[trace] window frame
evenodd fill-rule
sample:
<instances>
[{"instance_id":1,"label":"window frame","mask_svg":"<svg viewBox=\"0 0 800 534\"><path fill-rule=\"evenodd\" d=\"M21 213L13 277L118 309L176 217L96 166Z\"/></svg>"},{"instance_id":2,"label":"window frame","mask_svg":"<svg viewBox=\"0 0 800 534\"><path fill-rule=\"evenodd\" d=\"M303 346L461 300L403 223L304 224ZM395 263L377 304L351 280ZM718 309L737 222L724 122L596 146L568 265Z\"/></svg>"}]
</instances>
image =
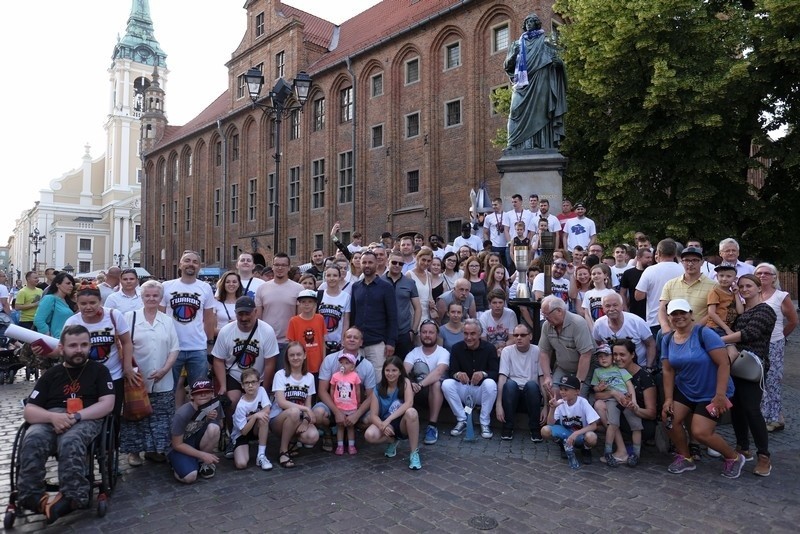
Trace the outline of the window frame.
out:
<instances>
[{"instance_id":1,"label":"window frame","mask_svg":"<svg viewBox=\"0 0 800 534\"><path fill-rule=\"evenodd\" d=\"M325 100L324 96L314 100L313 103L313 108L314 122L313 131L322 131L325 126Z\"/></svg>"},{"instance_id":2,"label":"window frame","mask_svg":"<svg viewBox=\"0 0 800 534\"><path fill-rule=\"evenodd\" d=\"M420 111L415 111L404 116L404 139L413 139L419 137L421 128L421 115ZM411 136L410 131L411 117L416 117L416 132Z\"/></svg>"},{"instance_id":3,"label":"window frame","mask_svg":"<svg viewBox=\"0 0 800 534\"><path fill-rule=\"evenodd\" d=\"M511 44L512 40L510 32L510 25L509 21L505 21L491 27L491 38L490 49L492 54L500 53L506 51ZM500 48L498 45L498 38L499 32L503 30L504 28L506 32L506 43L504 47Z\"/></svg>"},{"instance_id":4,"label":"window frame","mask_svg":"<svg viewBox=\"0 0 800 534\"><path fill-rule=\"evenodd\" d=\"M371 97L374 98L384 95L383 72L379 73L375 74L370 77L370 89ZM376 81L380 79L380 88L379 92L376 92Z\"/></svg>"},{"instance_id":5,"label":"window frame","mask_svg":"<svg viewBox=\"0 0 800 534\"><path fill-rule=\"evenodd\" d=\"M255 37L258 38L265 34L265 16L264 12L256 14L254 23L255 27Z\"/></svg>"},{"instance_id":6,"label":"window frame","mask_svg":"<svg viewBox=\"0 0 800 534\"><path fill-rule=\"evenodd\" d=\"M289 169L288 192L288 213L300 213L300 166L294 166Z\"/></svg>"},{"instance_id":7,"label":"window frame","mask_svg":"<svg viewBox=\"0 0 800 534\"><path fill-rule=\"evenodd\" d=\"M257 178L250 178L248 181L248 222L256 221L257 215L257 203L258 193L257 189L258 185L257 182Z\"/></svg>"},{"instance_id":8,"label":"window frame","mask_svg":"<svg viewBox=\"0 0 800 534\"><path fill-rule=\"evenodd\" d=\"M282 50L275 54L275 80L285 77L285 52L286 51Z\"/></svg>"},{"instance_id":9,"label":"window frame","mask_svg":"<svg viewBox=\"0 0 800 534\"><path fill-rule=\"evenodd\" d=\"M443 63L444 66L443 71L447 71L455 69L459 67L463 64L461 50L461 40L457 40L457 41L444 45L443 50L444 54ZM450 53L451 50L457 50L458 54L455 64L451 64L450 61L451 60Z\"/></svg>"},{"instance_id":10,"label":"window frame","mask_svg":"<svg viewBox=\"0 0 800 534\"><path fill-rule=\"evenodd\" d=\"M311 201L311 209L320 209L325 207L325 158L320 158L311 162L311 186L312 190Z\"/></svg>"},{"instance_id":11,"label":"window frame","mask_svg":"<svg viewBox=\"0 0 800 534\"><path fill-rule=\"evenodd\" d=\"M375 149L380 148L384 146L384 124L383 123L371 126L370 149ZM375 135L379 128L380 134L380 140L379 144L375 144Z\"/></svg>"},{"instance_id":12,"label":"window frame","mask_svg":"<svg viewBox=\"0 0 800 534\"><path fill-rule=\"evenodd\" d=\"M405 86L411 85L420 82L421 78L421 63L419 55L409 59L404 62L404 76ZM410 76L411 72L410 69L410 65L416 63L416 78L411 80Z\"/></svg>"},{"instance_id":13,"label":"window frame","mask_svg":"<svg viewBox=\"0 0 800 534\"><path fill-rule=\"evenodd\" d=\"M337 173L338 181L337 188L338 192L337 199L339 204L346 204L354 201L354 167L353 150L339 152L337 160L338 166Z\"/></svg>"},{"instance_id":14,"label":"window frame","mask_svg":"<svg viewBox=\"0 0 800 534\"><path fill-rule=\"evenodd\" d=\"M406 172L406 193L409 194L420 193L420 169L415 169ZM415 183L416 187L412 191L412 180L416 181Z\"/></svg>"},{"instance_id":15,"label":"window frame","mask_svg":"<svg viewBox=\"0 0 800 534\"><path fill-rule=\"evenodd\" d=\"M354 109L353 104L353 88L351 85L350 87L344 88L339 91L339 97L340 113L339 115L340 123L347 123L353 121L353 113Z\"/></svg>"},{"instance_id":16,"label":"window frame","mask_svg":"<svg viewBox=\"0 0 800 534\"><path fill-rule=\"evenodd\" d=\"M456 127L463 125L463 121L462 102L463 98L457 98L444 103L444 128L446 129ZM458 107L458 122L450 123L450 106L457 103Z\"/></svg>"}]
</instances>

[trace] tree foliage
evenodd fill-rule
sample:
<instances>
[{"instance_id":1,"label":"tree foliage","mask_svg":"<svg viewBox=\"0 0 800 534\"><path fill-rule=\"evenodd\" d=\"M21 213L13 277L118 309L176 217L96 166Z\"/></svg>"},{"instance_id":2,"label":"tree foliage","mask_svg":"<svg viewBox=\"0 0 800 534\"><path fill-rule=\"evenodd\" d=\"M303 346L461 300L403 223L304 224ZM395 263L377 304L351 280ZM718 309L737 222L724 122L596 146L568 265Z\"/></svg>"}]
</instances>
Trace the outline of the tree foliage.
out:
<instances>
[{"instance_id":1,"label":"tree foliage","mask_svg":"<svg viewBox=\"0 0 800 534\"><path fill-rule=\"evenodd\" d=\"M567 21L559 35L570 80L567 138L562 150L570 161L564 185L566 193L589 202L591 216L601 221L601 238L612 243L638 229L654 236L671 236L681 239L696 235L711 243L728 236L752 236L752 229L760 227L764 212L771 210L783 186L797 187L797 138L788 135L781 143L770 143L765 132L780 126L797 125L800 61L800 0L758 0L751 2L728 0L628 0L620 3L601 0L559 0L555 7ZM761 164L750 152L753 142L778 163L761 193L748 184L748 170ZM776 230L796 227L799 215L783 213ZM796 251L782 260L800 261ZM752 243L765 247L761 238Z\"/></svg>"}]
</instances>

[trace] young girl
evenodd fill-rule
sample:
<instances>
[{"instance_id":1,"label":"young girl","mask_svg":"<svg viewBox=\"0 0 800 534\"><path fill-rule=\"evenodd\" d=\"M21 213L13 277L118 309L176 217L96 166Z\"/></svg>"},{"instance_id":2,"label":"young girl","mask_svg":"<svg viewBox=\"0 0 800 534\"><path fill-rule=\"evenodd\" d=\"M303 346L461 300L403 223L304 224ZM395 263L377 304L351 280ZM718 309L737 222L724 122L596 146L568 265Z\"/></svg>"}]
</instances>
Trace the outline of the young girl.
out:
<instances>
[{"instance_id":1,"label":"young girl","mask_svg":"<svg viewBox=\"0 0 800 534\"><path fill-rule=\"evenodd\" d=\"M505 267L501 265L496 265L489 270L489 275L486 280L487 287L487 291L490 292L496 289L500 290L507 294L509 290L509 281Z\"/></svg>"},{"instance_id":2,"label":"young girl","mask_svg":"<svg viewBox=\"0 0 800 534\"><path fill-rule=\"evenodd\" d=\"M570 286L569 295L570 299L569 303L570 309L573 313L580 313L585 293L592 289L591 280L591 268L581 264L576 266L570 281Z\"/></svg>"},{"instance_id":3,"label":"young girl","mask_svg":"<svg viewBox=\"0 0 800 534\"><path fill-rule=\"evenodd\" d=\"M350 307L351 298L350 293L342 290L340 282L342 274L339 266L335 263L326 268L324 275L326 283L326 288L323 292L321 302L318 308L318 313L323 317L326 330L325 338L326 350L326 355L341 350L342 335L349 327Z\"/></svg>"},{"instance_id":4,"label":"young girl","mask_svg":"<svg viewBox=\"0 0 800 534\"><path fill-rule=\"evenodd\" d=\"M227 324L236 320L236 315L234 309L236 300L243 294L243 290L239 274L233 271L228 271L218 280L213 309L215 313L216 319L215 336L218 334L220 329Z\"/></svg>"},{"instance_id":5,"label":"young girl","mask_svg":"<svg viewBox=\"0 0 800 534\"><path fill-rule=\"evenodd\" d=\"M396 456L397 442L401 439L409 439L410 452L409 469L418 470L422 467L418 448L419 430L418 413L413 407L414 395L411 383L408 377L401 359L395 355L385 360L382 371L381 381L375 388L371 401L370 414L371 424L365 432L365 439L370 443L388 443L384 455L390 458Z\"/></svg>"},{"instance_id":6,"label":"young girl","mask_svg":"<svg viewBox=\"0 0 800 534\"><path fill-rule=\"evenodd\" d=\"M311 409L313 396L316 392L314 378L307 370L306 354L302 345L297 342L290 342L285 352L283 370L276 372L273 383L274 403L270 417L270 427L281 439L279 466L286 468L294 468L296 463L291 459L299 454L296 448L290 447L290 443L294 437L307 447L313 447L319 438L315 425L315 417Z\"/></svg>"},{"instance_id":7,"label":"young girl","mask_svg":"<svg viewBox=\"0 0 800 534\"><path fill-rule=\"evenodd\" d=\"M611 287L611 275L610 268L606 265L601 263L591 268L591 279L593 288L586 292L582 304L582 312L587 321L590 331L594 328L594 321L604 315L602 307L602 299L605 295L615 293Z\"/></svg>"},{"instance_id":8,"label":"young girl","mask_svg":"<svg viewBox=\"0 0 800 534\"><path fill-rule=\"evenodd\" d=\"M316 279L313 274L307 273L303 273L300 277L298 282L305 288L303 289L309 289L315 291L317 290L317 283Z\"/></svg>"},{"instance_id":9,"label":"young girl","mask_svg":"<svg viewBox=\"0 0 800 534\"><path fill-rule=\"evenodd\" d=\"M341 410L347 415L353 414L358 408L361 379L355 371L356 356L343 351L339 358L340 370L332 375L330 382L330 394L337 408ZM337 447L334 454L339 455L344 455L344 443L345 425L339 424L337 428ZM351 456L357 454L355 443L355 426L347 426L348 451Z\"/></svg>"},{"instance_id":10,"label":"young girl","mask_svg":"<svg viewBox=\"0 0 800 534\"><path fill-rule=\"evenodd\" d=\"M481 275L481 263L477 257L472 256L465 261L464 278L470 282L471 286L470 292L475 299L476 311L480 313L484 311L488 308L488 303L486 299L487 291L486 284Z\"/></svg>"},{"instance_id":11,"label":"young girl","mask_svg":"<svg viewBox=\"0 0 800 534\"><path fill-rule=\"evenodd\" d=\"M234 455L234 462L237 469L245 469L249 461L249 440L258 438L258 452L255 465L266 471L271 470L273 466L266 456L266 448L270 417L270 402L266 391L259 385L261 378L256 370L252 368L241 371L241 383L244 389L244 393L238 403L233 418L233 431L230 438L235 442Z\"/></svg>"}]
</instances>

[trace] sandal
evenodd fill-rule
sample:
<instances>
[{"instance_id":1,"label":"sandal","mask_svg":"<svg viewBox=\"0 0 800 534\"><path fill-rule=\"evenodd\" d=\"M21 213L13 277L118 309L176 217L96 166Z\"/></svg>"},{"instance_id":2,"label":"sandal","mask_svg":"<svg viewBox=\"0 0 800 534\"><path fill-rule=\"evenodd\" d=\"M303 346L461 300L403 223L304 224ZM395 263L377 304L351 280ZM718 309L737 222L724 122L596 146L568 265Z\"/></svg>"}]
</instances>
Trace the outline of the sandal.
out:
<instances>
[{"instance_id":1,"label":"sandal","mask_svg":"<svg viewBox=\"0 0 800 534\"><path fill-rule=\"evenodd\" d=\"M279 453L279 463L280 467L285 468L294 468L295 464L292 459L288 451L284 451Z\"/></svg>"},{"instance_id":2,"label":"sandal","mask_svg":"<svg viewBox=\"0 0 800 534\"><path fill-rule=\"evenodd\" d=\"M299 447L297 442L296 442L289 444L289 447L286 452L287 455L292 458L295 458L300 455L300 452Z\"/></svg>"},{"instance_id":3,"label":"sandal","mask_svg":"<svg viewBox=\"0 0 800 534\"><path fill-rule=\"evenodd\" d=\"M334 447L333 443L333 439L332 435L327 432L325 432L322 437L322 450L326 452L333 452Z\"/></svg>"}]
</instances>

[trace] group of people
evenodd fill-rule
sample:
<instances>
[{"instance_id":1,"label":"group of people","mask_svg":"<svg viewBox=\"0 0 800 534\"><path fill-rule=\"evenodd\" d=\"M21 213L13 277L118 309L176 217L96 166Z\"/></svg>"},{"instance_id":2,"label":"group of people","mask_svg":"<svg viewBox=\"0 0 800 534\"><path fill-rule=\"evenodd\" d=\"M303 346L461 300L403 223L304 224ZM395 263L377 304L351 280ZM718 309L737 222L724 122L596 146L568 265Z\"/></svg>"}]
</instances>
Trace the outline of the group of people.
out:
<instances>
[{"instance_id":1,"label":"group of people","mask_svg":"<svg viewBox=\"0 0 800 534\"><path fill-rule=\"evenodd\" d=\"M330 234L339 252L328 259L319 251L291 277L290 257L277 253L267 273L245 252L213 288L199 278L200 256L188 250L180 258L180 278L161 283L151 279L140 286L134 270L111 269L102 285L76 284L69 273L56 273L31 317L31 328L59 338L62 363L44 375L31 395L25 418L49 440L31 452L31 474L42 467L44 455L65 443L73 428L83 445L91 431L76 432L110 412L117 416L120 447L131 466L168 461L177 480L186 483L214 476L221 455L231 458L238 469L249 465L251 442L258 442L255 464L265 471L273 468L266 451L269 432L280 440L277 464L293 468L301 450L317 445L338 455L357 455L355 428L363 428L366 442L386 444L385 456L395 457L399 440L409 440L409 468L421 469L419 442L433 446L439 439L438 421L445 399L456 419L451 436L465 433L470 409L480 407L480 436L491 440L493 411L505 440L513 439L515 413L526 410L530 441L557 440L571 468L589 462L601 427L606 428L602 461L612 467L638 464L643 440L652 439L659 418L667 425L676 455L669 472L678 473L695 468L698 442L725 459L723 475L737 477L745 460L759 458L754 474L769 475L768 432L784 428L780 391L784 339L799 322L791 300L778 287L775 267L767 263L753 267L738 260L738 244L731 238L720 243L721 264L706 265L698 241L683 248L666 238L651 252L648 239L641 235L633 258L624 244L614 248L614 266L606 266L592 230L577 232L589 241L581 245L570 239L570 226L587 225L584 213L564 219L563 241L569 249L555 256L548 288L541 272L516 284L528 284L540 307L521 306L519 317L509 307L508 255L492 250L483 259L468 245L444 252L435 238L428 247L411 237L387 237L365 246L340 242L336 225ZM49 501L35 483L22 491L23 503L54 518L86 502L86 493L69 485ZM123 418L124 382L146 386L154 413L138 422ZM752 353L765 365L764 401L758 384L730 376L731 360L744 350ZM714 430L720 416L731 409L738 444L730 448ZM499 239L500 227L483 219L488 235ZM590 264L591 288L583 287L582 274ZM663 369L663 402L658 403L659 369ZM532 325L541 321L541 337L535 345ZM427 408L427 426L420 427L419 407ZM540 203L539 221L549 220L547 205ZM755 455L750 452L749 434L756 444Z\"/></svg>"}]
</instances>

